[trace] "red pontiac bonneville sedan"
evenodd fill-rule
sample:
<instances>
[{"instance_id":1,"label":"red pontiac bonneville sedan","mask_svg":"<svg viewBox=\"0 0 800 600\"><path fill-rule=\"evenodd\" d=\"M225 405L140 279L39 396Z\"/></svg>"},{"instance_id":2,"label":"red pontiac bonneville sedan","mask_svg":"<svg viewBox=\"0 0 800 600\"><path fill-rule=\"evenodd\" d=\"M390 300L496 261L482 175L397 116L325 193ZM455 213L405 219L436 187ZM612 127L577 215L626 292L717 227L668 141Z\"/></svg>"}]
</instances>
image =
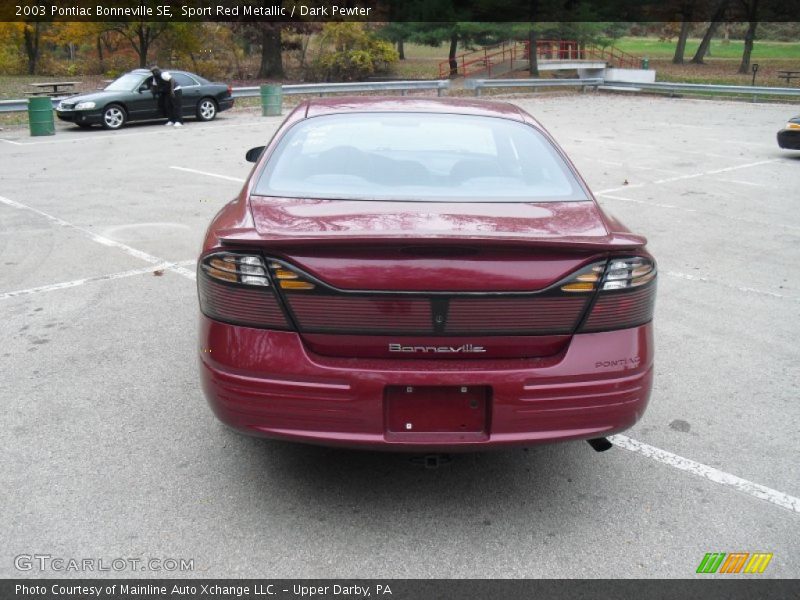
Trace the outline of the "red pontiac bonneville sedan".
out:
<instances>
[{"instance_id":1,"label":"red pontiac bonneville sedan","mask_svg":"<svg viewBox=\"0 0 800 600\"><path fill-rule=\"evenodd\" d=\"M585 439L601 450L607 435L630 428L644 413L652 385L653 361L652 321L657 269L643 239L603 212L561 148L532 117L513 105L496 102L373 97L316 100L299 105L287 118L268 145L248 151L248 159L257 162L240 195L220 211L209 227L198 267L201 374L206 397L219 420L248 434L330 445L433 452Z\"/></svg>"}]
</instances>

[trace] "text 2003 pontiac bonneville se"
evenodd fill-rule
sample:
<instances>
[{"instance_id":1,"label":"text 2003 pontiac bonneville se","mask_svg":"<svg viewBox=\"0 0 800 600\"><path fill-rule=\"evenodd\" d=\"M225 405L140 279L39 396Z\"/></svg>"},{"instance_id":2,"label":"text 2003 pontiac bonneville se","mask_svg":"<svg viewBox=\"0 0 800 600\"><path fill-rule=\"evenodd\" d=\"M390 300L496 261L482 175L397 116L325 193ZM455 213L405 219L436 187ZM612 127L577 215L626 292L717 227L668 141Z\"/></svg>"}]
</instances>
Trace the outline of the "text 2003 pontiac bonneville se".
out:
<instances>
[{"instance_id":1,"label":"text 2003 pontiac bonneville se","mask_svg":"<svg viewBox=\"0 0 800 600\"><path fill-rule=\"evenodd\" d=\"M643 239L603 212L562 149L528 113L504 103L449 99L341 98L304 102L289 115L267 147L251 149L247 157L257 163L240 195L217 214L208 230L198 268L201 375L206 397L219 420L244 433L311 443L413 451L452 451L586 438L599 448L605 436L629 428L643 415L652 385L653 359L652 321L657 269Z\"/></svg>"}]
</instances>

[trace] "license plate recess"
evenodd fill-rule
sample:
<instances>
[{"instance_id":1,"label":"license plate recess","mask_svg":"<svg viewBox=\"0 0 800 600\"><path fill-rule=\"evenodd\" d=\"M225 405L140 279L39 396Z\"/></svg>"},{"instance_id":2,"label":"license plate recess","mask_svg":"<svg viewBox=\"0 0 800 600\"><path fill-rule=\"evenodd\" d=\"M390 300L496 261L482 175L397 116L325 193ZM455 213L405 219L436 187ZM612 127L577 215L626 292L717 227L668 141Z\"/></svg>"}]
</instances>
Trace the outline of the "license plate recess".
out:
<instances>
[{"instance_id":1,"label":"license plate recess","mask_svg":"<svg viewBox=\"0 0 800 600\"><path fill-rule=\"evenodd\" d=\"M411 435L424 434L468 434L486 436L488 429L489 401L490 391L488 386L388 386L385 391L385 414L386 432L388 436L403 434Z\"/></svg>"}]
</instances>

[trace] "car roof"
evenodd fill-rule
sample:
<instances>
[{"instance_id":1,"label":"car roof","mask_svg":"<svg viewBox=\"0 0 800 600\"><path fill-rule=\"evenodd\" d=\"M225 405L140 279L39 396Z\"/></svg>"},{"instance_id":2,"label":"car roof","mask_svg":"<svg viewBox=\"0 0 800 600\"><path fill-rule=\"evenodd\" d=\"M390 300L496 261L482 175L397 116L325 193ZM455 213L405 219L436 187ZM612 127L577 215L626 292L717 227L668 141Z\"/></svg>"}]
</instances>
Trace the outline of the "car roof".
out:
<instances>
[{"instance_id":1,"label":"car roof","mask_svg":"<svg viewBox=\"0 0 800 600\"><path fill-rule=\"evenodd\" d=\"M524 114L519 108L509 103L503 102L456 98L441 98L381 97L333 97L309 100L307 104L305 116L310 117L331 114L361 112L400 112L443 113L499 117L519 121L526 121Z\"/></svg>"},{"instance_id":2,"label":"car roof","mask_svg":"<svg viewBox=\"0 0 800 600\"><path fill-rule=\"evenodd\" d=\"M166 68L161 71L166 71L172 73L179 73L188 75L197 78L201 77L190 72L178 69L166 69ZM128 72L131 73L140 74L144 75L145 74L149 75L152 74L152 70L145 68L138 68Z\"/></svg>"}]
</instances>

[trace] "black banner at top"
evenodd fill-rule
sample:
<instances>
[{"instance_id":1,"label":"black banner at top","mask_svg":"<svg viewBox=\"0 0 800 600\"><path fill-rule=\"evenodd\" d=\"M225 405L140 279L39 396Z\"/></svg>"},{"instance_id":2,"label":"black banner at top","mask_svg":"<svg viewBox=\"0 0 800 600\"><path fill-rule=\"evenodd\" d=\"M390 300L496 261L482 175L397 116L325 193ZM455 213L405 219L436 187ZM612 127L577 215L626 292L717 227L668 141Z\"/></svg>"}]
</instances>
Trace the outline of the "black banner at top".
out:
<instances>
[{"instance_id":1,"label":"black banner at top","mask_svg":"<svg viewBox=\"0 0 800 600\"><path fill-rule=\"evenodd\" d=\"M616 21L629 22L709 21L723 0L3 0L0 4L0 21L17 22L46 21L131 21L192 22L215 21L279 22L289 23L343 21L404 22L599 22ZM728 21L797 21L800 17L800 0L735 0L727 3L724 19Z\"/></svg>"}]
</instances>

